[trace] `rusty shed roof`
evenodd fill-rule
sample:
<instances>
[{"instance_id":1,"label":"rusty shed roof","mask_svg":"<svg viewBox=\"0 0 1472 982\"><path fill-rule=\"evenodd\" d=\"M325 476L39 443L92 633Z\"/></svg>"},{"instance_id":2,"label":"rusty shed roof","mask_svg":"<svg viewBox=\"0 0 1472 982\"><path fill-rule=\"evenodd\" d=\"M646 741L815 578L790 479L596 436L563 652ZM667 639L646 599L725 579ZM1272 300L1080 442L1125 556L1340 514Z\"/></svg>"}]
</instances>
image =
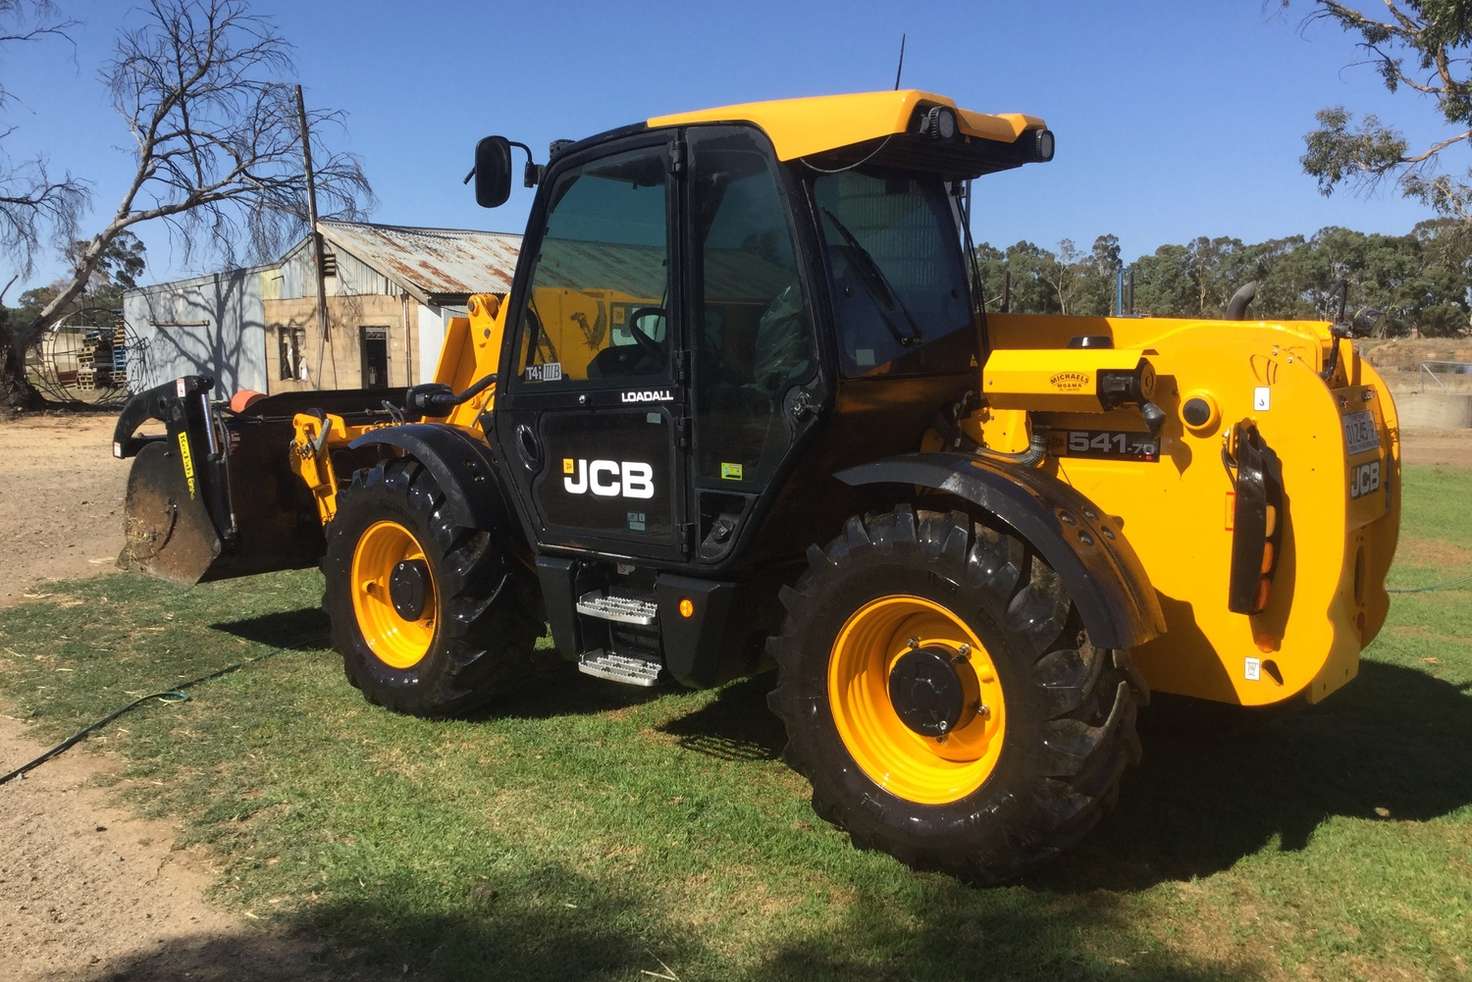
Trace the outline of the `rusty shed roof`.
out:
<instances>
[{"instance_id":1,"label":"rusty shed roof","mask_svg":"<svg viewBox=\"0 0 1472 982\"><path fill-rule=\"evenodd\" d=\"M424 303L463 302L472 292L509 293L521 241L520 234L457 229L410 227L355 222L319 221L318 229L329 244L352 255L403 287L406 291Z\"/></svg>"}]
</instances>

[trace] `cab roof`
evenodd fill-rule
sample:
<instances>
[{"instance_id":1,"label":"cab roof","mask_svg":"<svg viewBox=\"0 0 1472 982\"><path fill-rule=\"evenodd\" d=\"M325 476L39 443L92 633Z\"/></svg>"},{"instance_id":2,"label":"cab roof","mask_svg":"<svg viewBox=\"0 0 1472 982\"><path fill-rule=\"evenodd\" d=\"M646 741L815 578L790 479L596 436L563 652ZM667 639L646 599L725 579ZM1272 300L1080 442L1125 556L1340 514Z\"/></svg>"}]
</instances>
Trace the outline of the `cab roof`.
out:
<instances>
[{"instance_id":1,"label":"cab roof","mask_svg":"<svg viewBox=\"0 0 1472 982\"><path fill-rule=\"evenodd\" d=\"M1017 113L987 114L959 108L953 100L937 94L911 89L752 102L648 118L649 128L719 122L747 122L765 131L781 161L793 160L907 132L911 126L917 109L922 105L943 105L956 111L958 130L965 136L1012 144L1026 131L1045 129L1045 122L1037 117Z\"/></svg>"}]
</instances>

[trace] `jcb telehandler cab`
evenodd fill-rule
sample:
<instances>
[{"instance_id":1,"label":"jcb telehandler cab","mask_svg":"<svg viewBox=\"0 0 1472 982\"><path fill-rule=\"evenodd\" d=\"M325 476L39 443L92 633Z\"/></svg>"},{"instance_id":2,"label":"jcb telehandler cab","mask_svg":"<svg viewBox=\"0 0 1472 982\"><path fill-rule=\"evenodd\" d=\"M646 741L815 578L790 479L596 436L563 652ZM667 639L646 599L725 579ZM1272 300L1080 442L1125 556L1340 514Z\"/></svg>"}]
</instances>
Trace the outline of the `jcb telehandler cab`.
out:
<instances>
[{"instance_id":1,"label":"jcb telehandler cab","mask_svg":"<svg viewBox=\"0 0 1472 982\"><path fill-rule=\"evenodd\" d=\"M776 662L770 705L787 726L789 761L812 781L814 808L865 847L985 879L1007 877L1071 844L1095 824L1139 753L1135 713L1152 688L1245 706L1319 699L1349 680L1388 611L1384 581L1396 544L1400 493L1395 409L1382 381L1331 324L986 314L968 260L972 179L1052 158L1054 136L1035 117L972 113L935 94L899 91L741 105L663 117L554 147L548 163L524 168L538 190L510 294L477 296L447 333L434 382L397 393L325 392L270 396L233 411L214 399L209 378L188 377L134 397L117 427L117 455L136 458L127 495L128 553L137 566L187 583L321 562L333 637L351 680L373 702L426 717L465 713L525 671L547 623L559 652L588 674L626 684L708 686ZM474 182L481 205L506 200L515 144L492 136L478 146ZM148 417L167 424L166 437L135 436Z\"/></svg>"}]
</instances>

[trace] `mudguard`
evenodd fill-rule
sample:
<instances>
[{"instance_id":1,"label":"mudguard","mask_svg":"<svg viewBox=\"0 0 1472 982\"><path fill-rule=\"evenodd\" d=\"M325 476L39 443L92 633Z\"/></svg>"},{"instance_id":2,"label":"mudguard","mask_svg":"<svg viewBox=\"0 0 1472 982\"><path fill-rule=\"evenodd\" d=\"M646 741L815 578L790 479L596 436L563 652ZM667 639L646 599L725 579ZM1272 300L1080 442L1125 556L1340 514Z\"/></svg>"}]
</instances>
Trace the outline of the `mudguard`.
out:
<instances>
[{"instance_id":1,"label":"mudguard","mask_svg":"<svg viewBox=\"0 0 1472 982\"><path fill-rule=\"evenodd\" d=\"M441 423L413 423L393 426L369 432L350 443L350 449L377 446L393 447L413 457L429 470L445 495L448 514L457 524L507 535L519 528L508 515L488 447L484 442L457 428Z\"/></svg>"},{"instance_id":2,"label":"mudguard","mask_svg":"<svg viewBox=\"0 0 1472 982\"><path fill-rule=\"evenodd\" d=\"M1023 537L1061 577L1095 645L1112 648L1134 648L1164 633L1165 619L1143 566L1127 542L1122 527L1074 489L1039 470L958 453L919 453L893 457L837 472L836 478L851 486L891 484L923 487L958 497L996 516Z\"/></svg>"}]
</instances>

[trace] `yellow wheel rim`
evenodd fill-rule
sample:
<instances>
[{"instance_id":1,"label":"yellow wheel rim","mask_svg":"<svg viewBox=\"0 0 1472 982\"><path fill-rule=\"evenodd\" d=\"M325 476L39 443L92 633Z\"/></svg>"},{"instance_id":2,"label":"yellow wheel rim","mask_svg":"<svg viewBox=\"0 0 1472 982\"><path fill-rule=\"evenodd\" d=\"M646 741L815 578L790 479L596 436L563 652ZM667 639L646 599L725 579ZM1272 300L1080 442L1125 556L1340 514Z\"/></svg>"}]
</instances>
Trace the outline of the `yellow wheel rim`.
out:
<instances>
[{"instance_id":1,"label":"yellow wheel rim","mask_svg":"<svg viewBox=\"0 0 1472 982\"><path fill-rule=\"evenodd\" d=\"M833 645L828 662L828 693L832 715L840 738L857 764L872 781L897 796L916 803L936 805L957 801L978 789L994 771L1003 746L1006 718L1002 687L991 657L971 627L945 606L915 595L889 595L866 603L848 618ZM927 736L907 726L890 700L890 675L901 658L916 648L947 653L965 696L965 711L942 737Z\"/></svg>"},{"instance_id":2,"label":"yellow wheel rim","mask_svg":"<svg viewBox=\"0 0 1472 982\"><path fill-rule=\"evenodd\" d=\"M351 585L353 605L359 631L374 655L388 666L397 669L411 669L427 655L434 639L438 607L437 592L431 571L422 610L417 619L407 619L395 608L390 595L390 580L397 565L402 562L417 560L428 566L426 554L412 533L398 522L382 520L368 527L358 540L351 565Z\"/></svg>"}]
</instances>

